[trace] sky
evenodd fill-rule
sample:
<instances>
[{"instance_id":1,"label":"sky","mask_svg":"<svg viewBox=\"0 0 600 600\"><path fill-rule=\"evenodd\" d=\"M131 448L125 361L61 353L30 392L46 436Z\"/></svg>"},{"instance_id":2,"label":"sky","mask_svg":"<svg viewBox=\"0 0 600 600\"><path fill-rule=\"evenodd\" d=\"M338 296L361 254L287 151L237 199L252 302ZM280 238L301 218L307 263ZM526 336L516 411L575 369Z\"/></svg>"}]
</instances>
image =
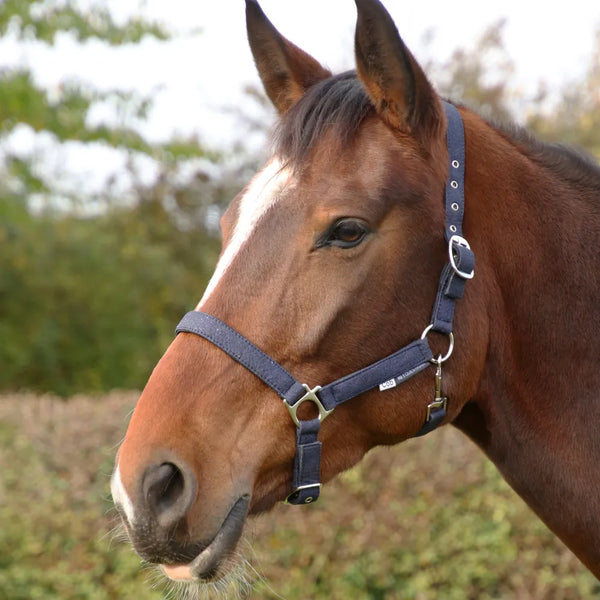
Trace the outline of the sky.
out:
<instances>
[{"instance_id":1,"label":"sky","mask_svg":"<svg viewBox=\"0 0 600 600\"><path fill-rule=\"evenodd\" d=\"M197 134L211 147L226 148L246 134L234 109L251 110L251 102L240 92L246 84L260 85L246 41L243 0L105 0L118 19L139 15L163 22L174 34L174 40L164 43L149 39L131 48L110 49L94 40L78 47L68 35L60 36L54 48L50 49L40 44L22 46L9 38L0 41L0 66L21 64L31 68L38 82L55 91L66 78L80 79L101 90L120 88L135 90L142 94L155 93L155 103L149 119L142 127L142 132L153 140L163 140L175 133L183 135ZM456 47L472 47L485 28L503 18L507 20L504 35L505 46L516 67L514 81L525 94L533 94L541 80L554 89L582 75L589 62L594 42L594 32L600 29L600 3L596 0L571 0L567 3L515 0L499 2L430 0L426 1L384 0L405 42L418 59L443 62ZM353 68L353 33L356 17L355 3L350 0L262 0L261 5L278 30L335 72ZM11 143L24 154L35 152L57 163L46 168L60 170L66 166L87 183L100 186L107 172L118 173L125 159L105 149L98 149L93 157L85 156L88 151L74 143L68 157L56 157L52 149L52 140L20 129ZM93 123L114 118L114 106L97 106L90 117ZM151 180L152 168L147 164L142 170ZM423 40L428 32L433 41L427 46Z\"/></svg>"},{"instance_id":2,"label":"sky","mask_svg":"<svg viewBox=\"0 0 600 600\"><path fill-rule=\"evenodd\" d=\"M458 46L471 46L487 26L506 17L505 44L517 67L515 81L526 90L535 90L539 80L554 88L581 73L589 61L594 41L594 30L600 28L600 3L596 0L571 0L567 3L514 0L499 2L430 0L426 1L386 0L385 4L394 19L405 42L418 58L420 51L442 62ZM179 111L173 110L171 126L167 124L169 107L164 109L164 126L184 129L191 126L204 129L212 141L219 141L219 129L211 123L222 123L224 130L231 127L232 116L218 116L220 109L241 102L239 91L245 83L259 84L246 40L243 0L198 1L180 0L154 0L147 3L145 12L184 30L192 26L202 28L202 35L182 42L170 58L156 56L152 63L168 63L168 72L160 74L174 82L172 90L179 89ZM356 10L353 0L262 0L261 5L273 23L285 36L335 71L354 68L353 45ZM427 31L433 34L432 47L425 49L423 38ZM121 10L125 10L127 0L120 0Z\"/></svg>"}]
</instances>

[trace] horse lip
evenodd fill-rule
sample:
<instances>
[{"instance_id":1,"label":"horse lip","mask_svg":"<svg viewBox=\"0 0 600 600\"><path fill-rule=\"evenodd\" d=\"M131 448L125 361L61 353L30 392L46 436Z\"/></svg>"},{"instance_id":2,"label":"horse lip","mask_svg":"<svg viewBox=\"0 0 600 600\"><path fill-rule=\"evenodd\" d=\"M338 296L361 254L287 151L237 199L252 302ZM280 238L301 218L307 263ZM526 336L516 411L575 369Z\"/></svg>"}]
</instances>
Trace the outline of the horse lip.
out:
<instances>
[{"instance_id":1,"label":"horse lip","mask_svg":"<svg viewBox=\"0 0 600 600\"><path fill-rule=\"evenodd\" d=\"M219 530L211 542L189 563L185 565L162 565L163 572L170 578L177 581L191 581L195 580L208 581L219 578L219 567L235 548L243 530L250 500L250 495L243 495L235 503L224 520Z\"/></svg>"}]
</instances>

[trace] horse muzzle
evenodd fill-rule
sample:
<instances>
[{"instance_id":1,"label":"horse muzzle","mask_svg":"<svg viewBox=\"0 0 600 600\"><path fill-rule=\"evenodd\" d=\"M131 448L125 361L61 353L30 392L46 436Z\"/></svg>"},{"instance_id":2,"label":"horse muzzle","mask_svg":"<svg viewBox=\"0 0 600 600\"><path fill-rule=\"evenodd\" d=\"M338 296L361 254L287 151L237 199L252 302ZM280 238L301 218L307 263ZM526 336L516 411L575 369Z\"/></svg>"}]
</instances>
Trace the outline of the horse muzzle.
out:
<instances>
[{"instance_id":1,"label":"horse muzzle","mask_svg":"<svg viewBox=\"0 0 600 600\"><path fill-rule=\"evenodd\" d=\"M250 502L250 494L242 494L233 502L225 516L217 527L211 527L210 522L219 518L214 512L204 524L203 533L195 532L200 539L194 540L191 510L198 499L196 478L192 470L181 461L160 461L147 467L135 494L130 498L125 491L118 467L113 476L111 485L114 500L130 539L137 554L148 563L160 565L169 578L181 581L198 581L205 582L217 579L225 574L227 563L234 552L243 530Z\"/></svg>"},{"instance_id":2,"label":"horse muzzle","mask_svg":"<svg viewBox=\"0 0 600 600\"><path fill-rule=\"evenodd\" d=\"M231 509L214 538L192 561L186 564L161 564L162 570L170 579L178 581L198 581L207 582L219 578L222 574L222 568L234 551L242 533L246 518L250 498L247 494L238 499Z\"/></svg>"}]
</instances>

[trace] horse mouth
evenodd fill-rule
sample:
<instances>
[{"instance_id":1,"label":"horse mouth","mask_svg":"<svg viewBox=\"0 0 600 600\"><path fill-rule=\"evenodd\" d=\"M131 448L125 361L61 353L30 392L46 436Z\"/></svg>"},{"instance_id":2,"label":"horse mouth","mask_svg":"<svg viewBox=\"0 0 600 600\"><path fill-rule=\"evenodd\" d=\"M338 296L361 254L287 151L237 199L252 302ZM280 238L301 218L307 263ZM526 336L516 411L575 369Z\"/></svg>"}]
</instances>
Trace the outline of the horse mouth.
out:
<instances>
[{"instance_id":1,"label":"horse mouth","mask_svg":"<svg viewBox=\"0 0 600 600\"><path fill-rule=\"evenodd\" d=\"M175 581L194 581L207 582L217 580L225 574L222 568L231 556L236 547L241 535L245 522L250 500L250 495L244 495L237 500L224 520L219 530L209 544L190 562L186 564L162 564L161 568L166 576Z\"/></svg>"}]
</instances>

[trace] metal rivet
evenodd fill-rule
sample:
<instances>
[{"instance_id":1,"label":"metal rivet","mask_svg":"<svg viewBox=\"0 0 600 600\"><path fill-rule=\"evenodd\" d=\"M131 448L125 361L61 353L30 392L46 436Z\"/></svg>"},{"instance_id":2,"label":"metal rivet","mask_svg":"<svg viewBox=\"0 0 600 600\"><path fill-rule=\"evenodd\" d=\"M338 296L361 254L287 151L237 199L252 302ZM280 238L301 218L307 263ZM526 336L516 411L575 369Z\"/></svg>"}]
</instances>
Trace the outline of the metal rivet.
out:
<instances>
[{"instance_id":1,"label":"metal rivet","mask_svg":"<svg viewBox=\"0 0 600 600\"><path fill-rule=\"evenodd\" d=\"M453 160L451 164L452 164L452 167L457 168L461 165L460 164L458 160Z\"/></svg>"},{"instance_id":2,"label":"metal rivet","mask_svg":"<svg viewBox=\"0 0 600 600\"><path fill-rule=\"evenodd\" d=\"M311 503L313 501L313 497L308 497L305 499L305 503Z\"/></svg>"},{"instance_id":3,"label":"metal rivet","mask_svg":"<svg viewBox=\"0 0 600 600\"><path fill-rule=\"evenodd\" d=\"M457 181L453 180L450 184L453 189L457 189L459 184L458 183Z\"/></svg>"},{"instance_id":4,"label":"metal rivet","mask_svg":"<svg viewBox=\"0 0 600 600\"><path fill-rule=\"evenodd\" d=\"M457 203L453 203L451 206L452 210L457 211L459 210L459 205Z\"/></svg>"},{"instance_id":5,"label":"metal rivet","mask_svg":"<svg viewBox=\"0 0 600 600\"><path fill-rule=\"evenodd\" d=\"M456 233L457 229L455 225L450 225L449 228L452 233Z\"/></svg>"}]
</instances>

